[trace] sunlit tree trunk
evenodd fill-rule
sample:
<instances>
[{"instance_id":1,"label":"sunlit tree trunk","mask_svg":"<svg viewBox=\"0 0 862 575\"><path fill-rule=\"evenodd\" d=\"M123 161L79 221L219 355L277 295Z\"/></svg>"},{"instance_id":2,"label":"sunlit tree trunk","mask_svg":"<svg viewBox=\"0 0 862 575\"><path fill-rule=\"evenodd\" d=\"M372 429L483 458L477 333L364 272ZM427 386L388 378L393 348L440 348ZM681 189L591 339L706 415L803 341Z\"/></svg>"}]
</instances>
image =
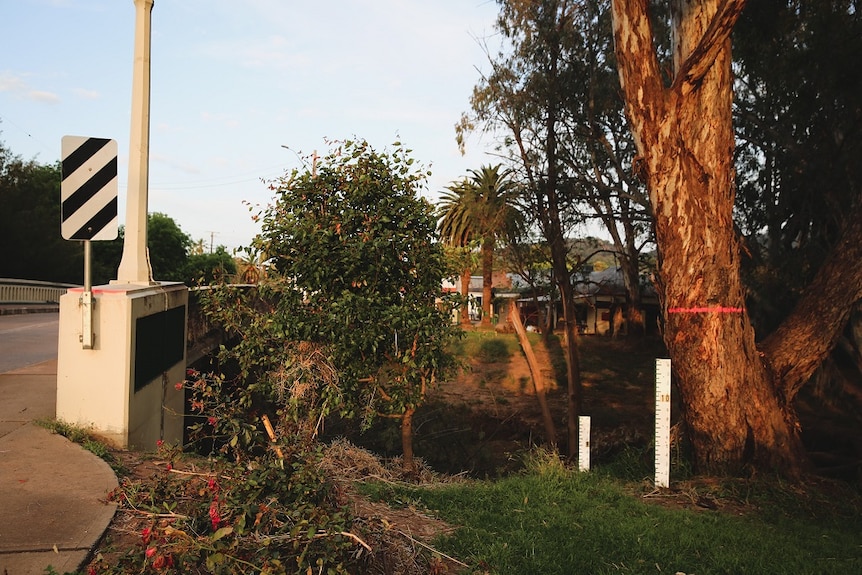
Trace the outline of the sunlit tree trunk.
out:
<instances>
[{"instance_id":1,"label":"sunlit tree trunk","mask_svg":"<svg viewBox=\"0 0 862 575\"><path fill-rule=\"evenodd\" d=\"M483 283L483 312L481 322L482 326L487 327L491 325L493 307L492 304L493 261L494 251L494 239L485 237L482 241L481 251L482 261Z\"/></svg>"},{"instance_id":2,"label":"sunlit tree trunk","mask_svg":"<svg viewBox=\"0 0 862 575\"><path fill-rule=\"evenodd\" d=\"M402 460L402 467L403 471L409 474L415 473L416 470L413 446L413 416L415 412L415 408L410 407L405 410L401 420L401 428L402 450L403 455Z\"/></svg>"},{"instance_id":3,"label":"sunlit tree trunk","mask_svg":"<svg viewBox=\"0 0 862 575\"><path fill-rule=\"evenodd\" d=\"M471 326L469 295L469 288L471 280L471 270L468 266L462 273L461 280L461 293L462 299L460 323L464 326Z\"/></svg>"},{"instance_id":4,"label":"sunlit tree trunk","mask_svg":"<svg viewBox=\"0 0 862 575\"><path fill-rule=\"evenodd\" d=\"M636 165L648 183L659 251L659 288L665 320L664 336L678 381L683 409L699 471L735 472L748 463L794 471L804 458L794 413L782 399L755 344L754 332L744 306L744 294L740 274L739 251L732 221L734 198L732 152L734 145L731 116L730 32L744 0L687 2L682 0L673 3L674 81L670 88L662 85L644 0L613 0L614 34L627 110L639 152Z\"/></svg>"},{"instance_id":5,"label":"sunlit tree trunk","mask_svg":"<svg viewBox=\"0 0 862 575\"><path fill-rule=\"evenodd\" d=\"M627 306L625 311L626 335L639 336L645 334L645 328L644 317L642 311L642 300L638 262L628 257L622 257L620 260L620 265L627 297Z\"/></svg>"},{"instance_id":6,"label":"sunlit tree trunk","mask_svg":"<svg viewBox=\"0 0 862 575\"><path fill-rule=\"evenodd\" d=\"M546 388L544 378L521 318L515 300L510 300L509 315L528 363L537 399L541 410L546 442L555 447L557 442L555 426L546 395Z\"/></svg>"}]
</instances>

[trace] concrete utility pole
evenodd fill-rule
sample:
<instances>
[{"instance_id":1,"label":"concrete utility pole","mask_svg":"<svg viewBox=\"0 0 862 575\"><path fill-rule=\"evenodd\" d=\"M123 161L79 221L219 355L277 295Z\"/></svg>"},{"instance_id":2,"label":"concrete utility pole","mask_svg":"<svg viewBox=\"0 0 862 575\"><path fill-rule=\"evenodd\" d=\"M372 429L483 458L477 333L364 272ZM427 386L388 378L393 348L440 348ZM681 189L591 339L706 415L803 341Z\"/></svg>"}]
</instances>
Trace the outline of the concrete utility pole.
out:
<instances>
[{"instance_id":1,"label":"concrete utility pole","mask_svg":"<svg viewBox=\"0 0 862 575\"><path fill-rule=\"evenodd\" d=\"M180 445L183 438L184 393L174 387L185 378L188 290L181 282L154 282L147 254L147 245L150 67L150 22L154 0L134 0L136 19L126 229L123 253L117 280L106 286L93 287L92 324L95 332L89 341L81 331L81 288L73 288L61 297L56 414L60 420L92 428L108 441L123 449L152 449L159 440Z\"/></svg>"},{"instance_id":2,"label":"concrete utility pole","mask_svg":"<svg viewBox=\"0 0 862 575\"><path fill-rule=\"evenodd\" d=\"M117 283L153 284L153 278L147 250L149 137L150 133L149 113L150 109L151 35L151 16L154 0L134 0L136 15L130 139L126 224L123 253L118 272Z\"/></svg>"}]
</instances>

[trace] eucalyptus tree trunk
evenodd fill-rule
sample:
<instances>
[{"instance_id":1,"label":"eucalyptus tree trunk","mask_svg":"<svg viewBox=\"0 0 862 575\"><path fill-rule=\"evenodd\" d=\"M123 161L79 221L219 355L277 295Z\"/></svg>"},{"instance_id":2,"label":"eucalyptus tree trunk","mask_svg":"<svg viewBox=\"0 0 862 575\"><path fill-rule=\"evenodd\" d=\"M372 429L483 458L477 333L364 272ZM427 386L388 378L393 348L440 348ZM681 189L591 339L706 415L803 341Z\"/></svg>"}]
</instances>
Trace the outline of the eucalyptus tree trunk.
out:
<instances>
[{"instance_id":1,"label":"eucalyptus tree trunk","mask_svg":"<svg viewBox=\"0 0 862 575\"><path fill-rule=\"evenodd\" d=\"M461 284L460 295L462 296L461 313L460 322L462 326L471 326L469 296L469 290L471 279L471 270L468 266L462 273L461 278Z\"/></svg>"},{"instance_id":2,"label":"eucalyptus tree trunk","mask_svg":"<svg viewBox=\"0 0 862 575\"><path fill-rule=\"evenodd\" d=\"M639 253L636 243L637 235L633 219L632 208L625 202L621 209L619 221L609 217L603 217L602 220L610 235L617 252L628 303L625 313L625 318L628 335L640 336L645 334L646 328L644 319L642 298L640 282ZM596 203L594 209L601 211L601 204ZM618 223L623 229L622 235L618 228Z\"/></svg>"},{"instance_id":3,"label":"eucalyptus tree trunk","mask_svg":"<svg viewBox=\"0 0 862 575\"><path fill-rule=\"evenodd\" d=\"M643 312L643 308L638 261L628 256L625 256L620 259L620 265L627 297L627 307L625 311L626 329L626 334L632 336L641 336L645 334L645 322Z\"/></svg>"},{"instance_id":4,"label":"eucalyptus tree trunk","mask_svg":"<svg viewBox=\"0 0 862 575\"><path fill-rule=\"evenodd\" d=\"M735 472L748 463L795 472L804 459L795 413L784 400L755 343L755 335L744 304L744 292L740 272L740 255L732 219L734 188L730 32L745 0L673 1L674 81L668 88L662 81L652 42L652 33L644 0L613 0L614 34L621 81L626 97L626 108L638 148L635 166L648 185L659 252L659 290L665 321L664 337L676 374L685 418L699 471Z\"/></svg>"},{"instance_id":5,"label":"eucalyptus tree trunk","mask_svg":"<svg viewBox=\"0 0 862 575\"><path fill-rule=\"evenodd\" d=\"M481 251L482 261L483 283L483 312L481 322L483 326L487 327L491 325L492 313L492 301L493 263L494 238L485 237L482 241Z\"/></svg>"},{"instance_id":6,"label":"eucalyptus tree trunk","mask_svg":"<svg viewBox=\"0 0 862 575\"><path fill-rule=\"evenodd\" d=\"M583 397L578 348L578 337L576 316L574 306L574 299L572 286L570 281L563 281L558 284L561 290L561 295L564 319L564 334L567 371L567 392L566 401L567 423L567 452L570 459L578 458L578 417L582 410Z\"/></svg>"},{"instance_id":7,"label":"eucalyptus tree trunk","mask_svg":"<svg viewBox=\"0 0 862 575\"><path fill-rule=\"evenodd\" d=\"M730 33L745 0L674 1L674 80L670 87L663 86L652 44L652 36L644 0L613 0L614 32L621 81L626 97L626 108L638 148L640 174L648 183L660 256L659 287L665 319L665 339L677 377L683 410L700 470L732 473L747 464L792 473L800 472L805 462L793 400L835 345L855 303L862 297L862 205L852 206L847 227L790 314L758 347L744 302L739 250L731 219L734 200L732 155Z\"/></svg>"}]
</instances>

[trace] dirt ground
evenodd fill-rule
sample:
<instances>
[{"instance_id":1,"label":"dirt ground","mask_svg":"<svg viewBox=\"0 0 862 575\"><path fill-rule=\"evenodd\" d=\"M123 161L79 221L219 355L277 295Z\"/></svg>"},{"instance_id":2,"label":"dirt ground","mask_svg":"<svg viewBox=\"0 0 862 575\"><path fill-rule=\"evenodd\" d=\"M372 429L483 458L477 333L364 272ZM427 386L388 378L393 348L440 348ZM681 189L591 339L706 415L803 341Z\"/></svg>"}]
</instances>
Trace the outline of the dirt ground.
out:
<instances>
[{"instance_id":1,"label":"dirt ground","mask_svg":"<svg viewBox=\"0 0 862 575\"><path fill-rule=\"evenodd\" d=\"M531 445L546 443L539 407L526 358L519 351L500 361L486 362L474 361L455 377L436 386L428 397L428 404L416 416L416 451L421 460L419 481L433 483L465 480L469 476L496 476L520 468L520 463L514 454L528 450ZM375 540L368 543L379 553L387 573L451 573L462 567L457 558L448 558L429 552L434 538L454 528L412 507L393 508L360 496L354 487L356 480L401 481L397 442L385 443L392 430L383 429L364 438L375 454L359 445L338 439L331 442L325 460L338 482L343 504L349 506L366 532L374 534ZM604 389L601 400L589 401L598 408L594 434L621 437L617 424L622 404L649 402L653 382L650 374L635 372L643 380L630 385L631 357L620 348L612 353L629 357L614 369L585 357L582 373L586 399L589 390ZM120 508L99 548L95 550L93 565L105 565L128 549L141 547L141 531L153 524L154 518L146 513ZM167 471L167 461L144 454L118 452L114 454L128 471L127 478L146 491L148 484L165 481L166 475L176 479L193 481L199 471L192 460L176 459ZM555 420L558 438L565 437L565 373L560 368L559 352L537 344L534 349L542 370L542 379ZM634 438L642 437L651 420L651 414L635 409L624 416ZM350 438L362 444L363 437Z\"/></svg>"},{"instance_id":2,"label":"dirt ground","mask_svg":"<svg viewBox=\"0 0 862 575\"><path fill-rule=\"evenodd\" d=\"M475 359L457 376L436 386L430 393L427 404L414 416L415 452L422 461L420 482L463 481L470 477L495 477L520 469L519 455L534 445L547 444L538 401L524 354L515 352L503 360L484 362ZM367 533L375 533L375 541L369 541L385 567L379 572L411 574L456 572L463 566L458 560L428 553L434 537L454 528L412 507L394 509L360 496L354 487L356 480L401 481L397 456L401 443L396 425L374 429L370 434L331 441L325 460L337 479L344 506L349 506ZM583 413L592 417L591 453L594 462L610 457L627 447L647 448L653 433L654 359L664 355L660 341L640 341L636 345L624 339L584 338L579 342L583 396ZM648 487L639 496L657 504L696 509L715 509L735 514L746 514L749 506L734 499L714 497L709 478L679 484L674 490L650 491ZM557 444L565 453L566 417L565 365L559 349L538 344L534 346L554 420ZM153 519L144 514L120 510L95 556L110 557L111 553L140 544L140 532ZM115 454L128 469L130 479L144 484L164 478L166 462L130 453ZM196 471L179 462L170 473L181 474Z\"/></svg>"},{"instance_id":3,"label":"dirt ground","mask_svg":"<svg viewBox=\"0 0 862 575\"><path fill-rule=\"evenodd\" d=\"M513 470L501 463L508 454L533 445L546 443L539 404L534 391L528 365L523 353L514 353L506 361L486 363L476 359L456 378L442 383L429 394L429 404L422 413L417 412L417 454L429 460L435 468L456 473L458 461L467 462L464 468L479 476L493 476ZM582 336L578 341L582 387L582 414L591 417L591 457L599 462L626 448L648 447L654 435L655 358L666 357L665 347L659 339L616 339L599 336ZM859 482L862 476L862 385L856 390L860 396L849 393L846 385L837 391L824 385L807 385L800 393L796 406L802 426L802 437L816 474L825 477ZM561 452L566 453L566 373L559 342L554 339L550 350L539 342L534 344L556 429L556 442ZM457 433L448 433L438 420L447 418L455 425L471 422ZM471 446L450 455L460 441ZM674 424L680 410L673 408ZM433 440L442 433L445 441Z\"/></svg>"},{"instance_id":4,"label":"dirt ground","mask_svg":"<svg viewBox=\"0 0 862 575\"><path fill-rule=\"evenodd\" d=\"M484 362L476 358L454 378L441 383L429 392L427 405L416 413L416 453L425 459L436 469L452 473L463 471L479 477L505 474L518 468L513 455L537 445L547 445L540 407L525 355L518 352L501 361ZM648 340L633 346L632 341L585 337L579 341L583 402L582 414L591 416L591 450L595 459L613 454L626 446L645 446L653 434L654 372L655 358L664 355L660 341ZM545 389L556 432L554 442L562 453L566 452L567 419L566 408L567 399L565 363L560 347L547 348L537 339L532 346L541 370L540 380ZM366 445L377 452L387 453L387 446L371 441Z\"/></svg>"}]
</instances>

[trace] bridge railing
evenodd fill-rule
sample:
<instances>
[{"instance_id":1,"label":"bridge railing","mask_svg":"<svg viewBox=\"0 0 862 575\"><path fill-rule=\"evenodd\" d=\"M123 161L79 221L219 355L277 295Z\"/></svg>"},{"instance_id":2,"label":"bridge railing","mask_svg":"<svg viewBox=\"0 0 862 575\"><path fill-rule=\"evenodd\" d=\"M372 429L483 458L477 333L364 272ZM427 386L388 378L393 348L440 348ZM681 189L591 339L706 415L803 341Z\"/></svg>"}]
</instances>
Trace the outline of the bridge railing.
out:
<instances>
[{"instance_id":1,"label":"bridge railing","mask_svg":"<svg viewBox=\"0 0 862 575\"><path fill-rule=\"evenodd\" d=\"M187 330L187 360L190 365L206 356L231 337L219 328L211 324L203 311L200 299L200 293L206 291L207 287L189 289L188 325ZM69 288L82 287L74 284L64 284L27 280L0 278L0 304L48 304L59 303L60 298ZM238 284L233 287L240 289L252 289L252 285Z\"/></svg>"},{"instance_id":2,"label":"bridge railing","mask_svg":"<svg viewBox=\"0 0 862 575\"><path fill-rule=\"evenodd\" d=\"M0 278L0 303L15 303L26 304L49 303L59 303L60 298L70 288L81 287L77 285L28 280Z\"/></svg>"}]
</instances>

